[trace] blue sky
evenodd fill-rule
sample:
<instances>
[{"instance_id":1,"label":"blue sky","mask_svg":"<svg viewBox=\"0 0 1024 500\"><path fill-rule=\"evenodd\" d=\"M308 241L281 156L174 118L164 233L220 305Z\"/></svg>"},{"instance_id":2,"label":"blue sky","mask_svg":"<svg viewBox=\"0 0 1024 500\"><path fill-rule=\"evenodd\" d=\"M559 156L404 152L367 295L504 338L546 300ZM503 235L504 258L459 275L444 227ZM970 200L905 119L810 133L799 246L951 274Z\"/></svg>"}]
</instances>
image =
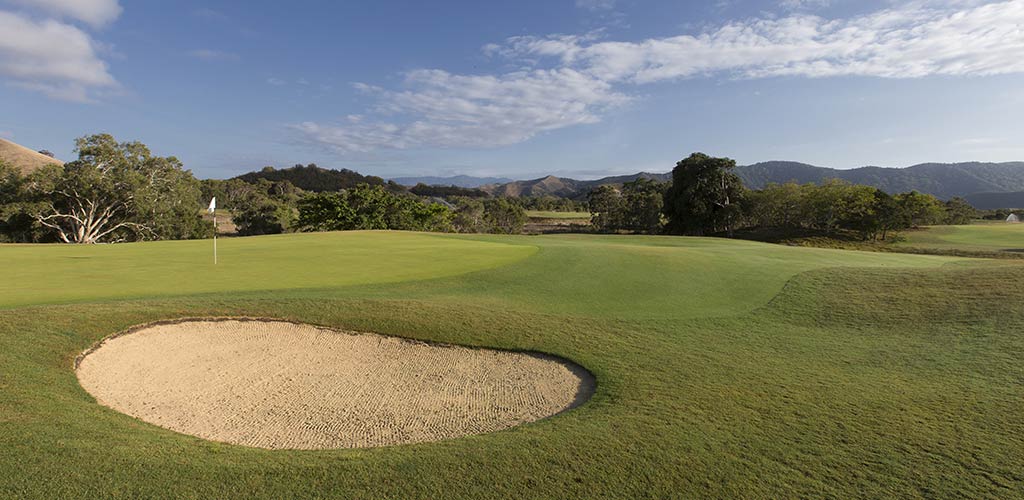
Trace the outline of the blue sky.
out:
<instances>
[{"instance_id":1,"label":"blue sky","mask_svg":"<svg viewBox=\"0 0 1024 500\"><path fill-rule=\"evenodd\" d=\"M176 155L200 177L224 178L268 165L311 163L384 176L470 174L528 178L552 173L583 178L640 171L666 171L693 150L734 158L742 164L783 158L844 169L864 165L903 166L930 161L1007 161L1024 159L1024 0L722 0L703 2L639 0L435 1L254 1L0 0L0 135L35 149L50 149L63 159L73 158L73 138L98 131L148 144L158 155Z\"/></svg>"}]
</instances>

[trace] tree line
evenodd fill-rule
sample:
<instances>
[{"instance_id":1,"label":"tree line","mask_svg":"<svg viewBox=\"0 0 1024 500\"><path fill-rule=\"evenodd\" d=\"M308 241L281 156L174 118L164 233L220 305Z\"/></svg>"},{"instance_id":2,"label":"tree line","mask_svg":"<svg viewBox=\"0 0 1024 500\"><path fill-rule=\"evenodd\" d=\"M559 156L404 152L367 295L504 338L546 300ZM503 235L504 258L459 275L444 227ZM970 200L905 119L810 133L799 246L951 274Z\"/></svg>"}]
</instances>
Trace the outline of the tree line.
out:
<instances>
[{"instance_id":1,"label":"tree line","mask_svg":"<svg viewBox=\"0 0 1024 500\"><path fill-rule=\"evenodd\" d=\"M240 236L297 232L347 230L410 230L417 231L514 234L521 232L527 220L525 209L513 200L501 198L450 197L446 199L419 196L388 184L361 184L341 190L310 193L297 188L288 181L270 181L263 179L250 183L238 179L202 181L204 198L218 197L224 209L229 209Z\"/></svg>"},{"instance_id":2,"label":"tree line","mask_svg":"<svg viewBox=\"0 0 1024 500\"><path fill-rule=\"evenodd\" d=\"M978 214L962 197L943 202L931 195L914 191L892 195L873 187L832 180L819 184L771 184L760 190L747 190L733 170L736 165L734 160L696 153L677 163L672 173L672 182L663 183L643 179L624 184L621 188L608 185L595 188L588 196L594 230L609 232L624 231L694 235L731 234L738 230L767 229L815 232L830 235L853 233L864 239L884 240L897 231L931 224L966 224Z\"/></svg>"},{"instance_id":3,"label":"tree line","mask_svg":"<svg viewBox=\"0 0 1024 500\"><path fill-rule=\"evenodd\" d=\"M280 170L264 169L259 176L199 181L174 157L158 157L140 142L120 143L106 133L76 140L78 159L62 166L50 165L23 176L12 167L0 164L0 241L89 243L211 237L215 228L201 214L210 197L218 198L220 208L229 210L241 236L303 231L374 229L519 234L527 221L526 210L590 210L594 230L697 235L725 234L754 229L821 232L830 235L850 232L864 239L886 239L894 232L923 225L967 223L978 214L964 199L956 198L943 202L933 196L912 191L891 195L873 187L830 181L820 184L772 184L760 190L747 190L734 172L735 161L696 153L677 163L667 184L643 178L619 186L605 185L592 189L585 203L556 197L493 198L477 196L476 190L444 189L430 191L431 196L420 196L397 184L345 171L336 176L312 165ZM289 178L298 178L322 191L311 192L294 185Z\"/></svg>"}]
</instances>

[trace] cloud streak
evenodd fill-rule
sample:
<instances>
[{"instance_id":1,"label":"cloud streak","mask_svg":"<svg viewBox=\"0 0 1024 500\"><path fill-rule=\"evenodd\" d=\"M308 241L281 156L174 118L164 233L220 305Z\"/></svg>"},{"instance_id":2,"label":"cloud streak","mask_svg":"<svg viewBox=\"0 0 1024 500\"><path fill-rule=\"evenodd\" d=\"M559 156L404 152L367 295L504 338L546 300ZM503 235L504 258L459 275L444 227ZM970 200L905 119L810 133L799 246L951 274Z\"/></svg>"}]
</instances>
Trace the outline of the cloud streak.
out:
<instances>
[{"instance_id":1,"label":"cloud streak","mask_svg":"<svg viewBox=\"0 0 1024 500\"><path fill-rule=\"evenodd\" d=\"M543 132L581 124L596 123L603 111L628 102L628 97L613 90L611 85L571 69L555 69L511 73L498 76L480 75L458 75L439 70L421 70L410 72L405 79L406 90L393 91L357 83L357 88L379 100L374 114L386 117L409 117L403 123L369 122L359 115L342 125L326 125L310 122L293 125L309 142L326 146L339 153L367 153L382 149L445 148L486 148L516 144Z\"/></svg>"},{"instance_id":2,"label":"cloud streak","mask_svg":"<svg viewBox=\"0 0 1024 500\"><path fill-rule=\"evenodd\" d=\"M629 42L602 40L593 35L520 36L484 47L484 53L525 69L498 75L458 75L439 70L421 70L408 73L402 90L360 86L378 100L369 118L356 123L326 124L308 122L292 126L308 142L325 146L343 155L389 149L501 147L525 141L542 132L597 122L610 110L629 101L632 90L646 84L700 78L754 79L776 77L823 78L849 76L892 78L916 78L932 76L984 76L1024 72L1024 0L981 2L974 0L916 2L847 19L830 19L804 14L733 21L699 33ZM579 6L604 6L604 2L581 1Z\"/></svg>"}]
</instances>

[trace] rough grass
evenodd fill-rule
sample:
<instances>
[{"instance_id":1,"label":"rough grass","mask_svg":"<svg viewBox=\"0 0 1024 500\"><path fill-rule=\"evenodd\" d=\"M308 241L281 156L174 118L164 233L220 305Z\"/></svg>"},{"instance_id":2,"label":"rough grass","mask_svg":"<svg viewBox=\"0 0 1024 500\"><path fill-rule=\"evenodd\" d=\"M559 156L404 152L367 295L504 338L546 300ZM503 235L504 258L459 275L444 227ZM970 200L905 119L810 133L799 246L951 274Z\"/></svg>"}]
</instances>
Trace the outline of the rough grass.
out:
<instances>
[{"instance_id":1,"label":"rough grass","mask_svg":"<svg viewBox=\"0 0 1024 500\"><path fill-rule=\"evenodd\" d=\"M179 296L103 302L19 307L0 316L0 497L43 497L628 498L923 498L1004 498L1024 496L1024 308L1014 306L1024 291L1024 267L1012 261L988 262L920 256L781 247L747 242L686 238L561 236L557 237L436 237L452 245L498 243L527 246L531 256L471 273L390 284L366 282L360 266L379 261L433 270L433 261L383 254L344 259L344 272L331 269L336 259L315 260L318 271L333 274L338 283L317 289L262 290L262 281L212 280L225 291L196 297L197 288L173 292ZM274 452L206 442L151 426L95 404L78 385L70 366L75 355L101 337L134 324L174 317L213 315L271 316L436 341L548 352L580 362L598 377L597 394L573 412L506 431L437 443L368 450ZM381 247L403 247L421 236L383 234ZM376 235L324 235L340 248ZM251 266L269 273L293 263L250 260ZM39 303L66 299L53 280ZM98 279L81 266L63 270L79 280ZM16 265L28 257L0 247L5 262ZM180 266L181 282L210 271Z\"/></svg>"},{"instance_id":2,"label":"rough grass","mask_svg":"<svg viewBox=\"0 0 1024 500\"><path fill-rule=\"evenodd\" d=\"M995 253L1024 253L1024 224L998 223L977 224L957 226L934 226L904 233L907 239L899 244L898 247L943 250L984 252Z\"/></svg>"}]
</instances>

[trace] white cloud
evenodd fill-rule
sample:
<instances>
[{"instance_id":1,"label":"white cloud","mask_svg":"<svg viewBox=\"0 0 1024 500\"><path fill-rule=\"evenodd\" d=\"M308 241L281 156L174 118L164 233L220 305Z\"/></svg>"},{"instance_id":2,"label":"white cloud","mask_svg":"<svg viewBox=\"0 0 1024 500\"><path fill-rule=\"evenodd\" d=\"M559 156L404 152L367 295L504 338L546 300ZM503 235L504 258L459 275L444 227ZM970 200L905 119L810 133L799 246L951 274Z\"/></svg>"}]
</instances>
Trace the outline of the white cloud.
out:
<instances>
[{"instance_id":1,"label":"white cloud","mask_svg":"<svg viewBox=\"0 0 1024 500\"><path fill-rule=\"evenodd\" d=\"M74 26L53 20L36 21L16 14L0 11L0 77L4 77L11 85L43 93L53 98L82 102L92 101L95 93L117 88L118 84L108 70L108 66L98 55L98 44L86 33Z\"/></svg>"},{"instance_id":2,"label":"white cloud","mask_svg":"<svg viewBox=\"0 0 1024 500\"><path fill-rule=\"evenodd\" d=\"M6 0L10 3L41 10L54 15L79 20L98 28L105 26L117 19L123 11L117 0Z\"/></svg>"},{"instance_id":3,"label":"white cloud","mask_svg":"<svg viewBox=\"0 0 1024 500\"><path fill-rule=\"evenodd\" d=\"M236 61L241 58L236 54L229 52L212 49L197 49L188 52L188 55L197 59L208 62L213 62Z\"/></svg>"},{"instance_id":4,"label":"white cloud","mask_svg":"<svg viewBox=\"0 0 1024 500\"><path fill-rule=\"evenodd\" d=\"M607 110L629 100L628 89L642 84L705 77L748 79L785 76L817 78L847 76L910 78L933 76L981 76L1024 72L1024 0L989 2L978 0L923 0L846 19L830 19L804 14L734 21L699 33L627 42L600 40L596 34L511 37L504 43L484 46L485 55L506 58L514 66L532 69L497 75L459 75L437 70L419 70L408 74L405 90L388 90L361 84L356 87L379 99L372 118L338 125L306 122L292 127L309 141L329 147L341 153L363 153L376 150L439 147L496 147L525 141L544 131L600 121Z\"/></svg>"},{"instance_id":5,"label":"white cloud","mask_svg":"<svg viewBox=\"0 0 1024 500\"><path fill-rule=\"evenodd\" d=\"M613 9L616 4L616 0L576 0L575 4L577 8L593 11L605 11Z\"/></svg>"},{"instance_id":6,"label":"white cloud","mask_svg":"<svg viewBox=\"0 0 1024 500\"><path fill-rule=\"evenodd\" d=\"M288 85L286 81L282 79L274 77L271 77L266 80L268 84L275 86L281 86Z\"/></svg>"},{"instance_id":7,"label":"white cloud","mask_svg":"<svg viewBox=\"0 0 1024 500\"><path fill-rule=\"evenodd\" d=\"M518 37L510 40L508 46L521 57L549 56L605 81L628 81L638 84L724 73L734 78L757 78L779 76L825 77L850 75L895 78L909 78L936 75L988 75L1024 72L1024 0L1013 0L960 9L925 7L889 9L845 20L831 20L809 15L796 15L774 19L756 19L731 23L703 33L631 42L602 41L589 43L558 37Z\"/></svg>"},{"instance_id":8,"label":"white cloud","mask_svg":"<svg viewBox=\"0 0 1024 500\"><path fill-rule=\"evenodd\" d=\"M407 90L389 91L362 84L356 87L375 96L380 100L375 110L378 115L410 118L403 123L371 122L360 116L341 126L308 122L291 126L311 142L326 146L340 153L367 153L378 149L447 148L485 148L517 144L543 132L580 124L595 123L605 109L627 102L628 97L613 90L609 84L570 69L558 69L511 73L499 76L477 75L457 75L438 70L420 70L409 73L406 78Z\"/></svg>"}]
</instances>

